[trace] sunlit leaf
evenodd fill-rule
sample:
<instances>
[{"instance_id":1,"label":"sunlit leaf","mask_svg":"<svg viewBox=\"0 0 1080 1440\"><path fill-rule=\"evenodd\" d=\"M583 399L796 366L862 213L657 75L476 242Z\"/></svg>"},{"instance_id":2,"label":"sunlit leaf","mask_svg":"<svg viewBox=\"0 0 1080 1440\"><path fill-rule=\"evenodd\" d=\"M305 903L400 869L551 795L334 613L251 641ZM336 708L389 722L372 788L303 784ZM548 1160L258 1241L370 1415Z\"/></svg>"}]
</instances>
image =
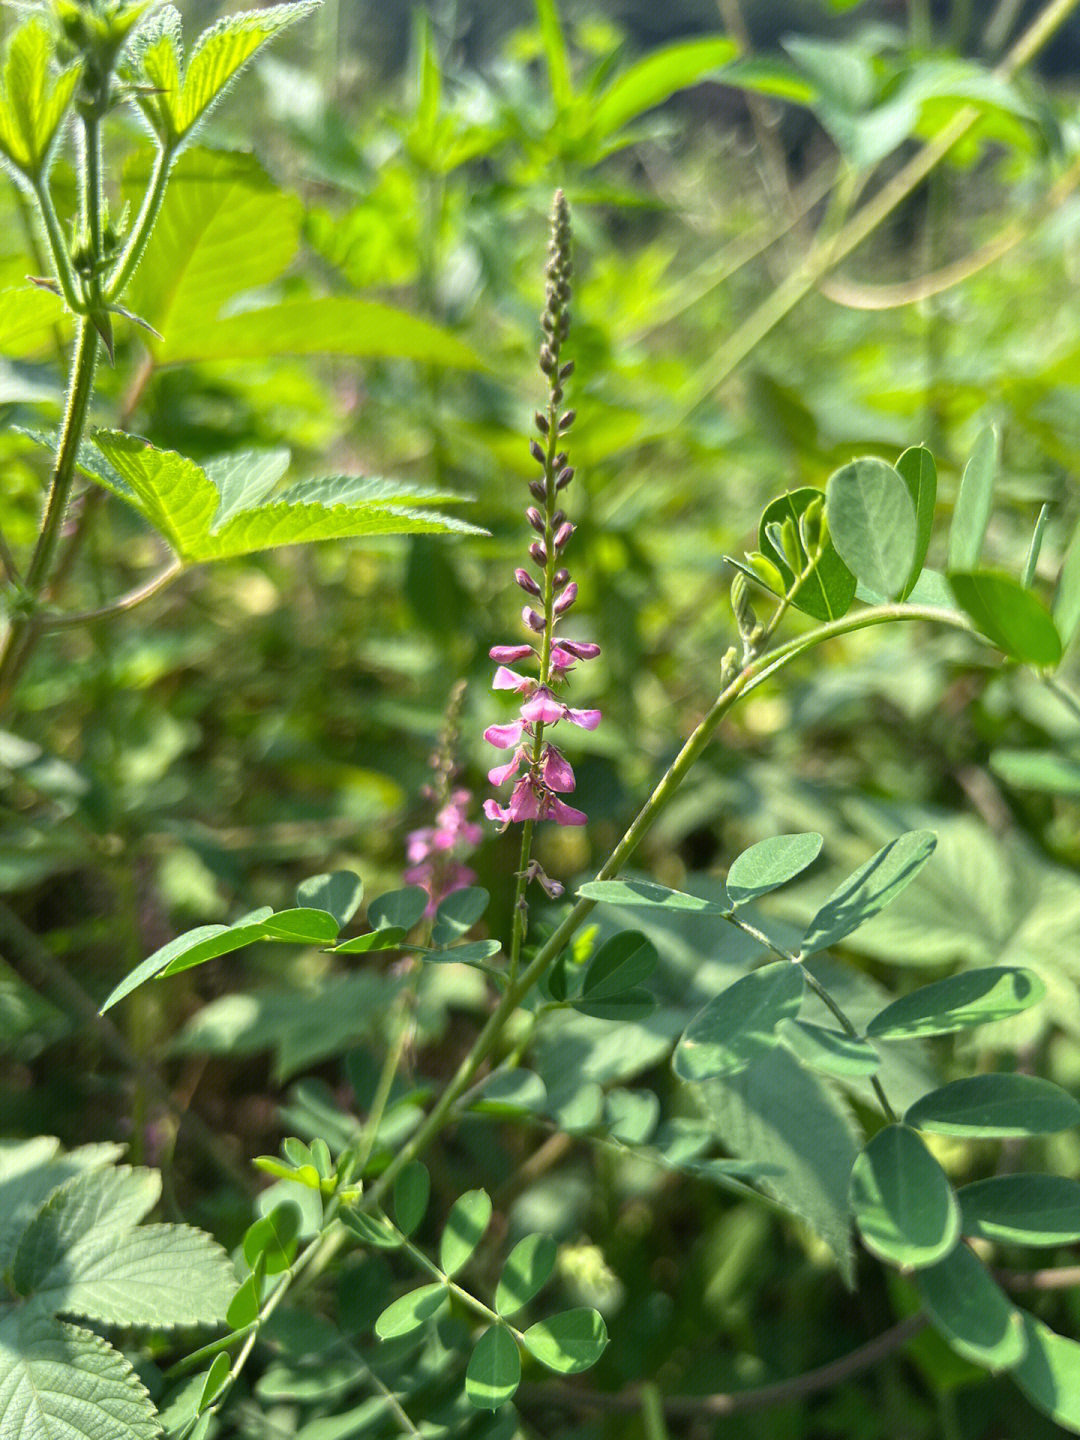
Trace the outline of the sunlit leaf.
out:
<instances>
[{"instance_id":1,"label":"sunlit leaf","mask_svg":"<svg viewBox=\"0 0 1080 1440\"><path fill-rule=\"evenodd\" d=\"M521 1362L517 1344L504 1325L494 1324L482 1335L473 1352L466 1373L466 1395L471 1404L479 1409L495 1410L511 1399L521 1379Z\"/></svg>"},{"instance_id":2,"label":"sunlit leaf","mask_svg":"<svg viewBox=\"0 0 1080 1440\"><path fill-rule=\"evenodd\" d=\"M708 1002L686 1028L675 1050L673 1064L676 1073L683 1079L697 1081L733 1073L743 1069L780 1042L777 1027L781 1020L795 1017L801 1004L805 981L801 966L781 960L746 975Z\"/></svg>"},{"instance_id":3,"label":"sunlit leaf","mask_svg":"<svg viewBox=\"0 0 1080 1440\"><path fill-rule=\"evenodd\" d=\"M818 857L824 838L816 832L773 836L759 842L740 854L732 863L725 883L727 892L733 904L738 906L780 887L801 873Z\"/></svg>"},{"instance_id":4,"label":"sunlit leaf","mask_svg":"<svg viewBox=\"0 0 1080 1440\"><path fill-rule=\"evenodd\" d=\"M814 569L799 588L792 602L795 607L821 621L828 621L840 618L846 613L855 597L857 581L840 557L834 545L828 541ZM759 527L759 550L778 568L786 588L793 585L795 577L787 558L773 543L766 531L790 519L796 528L800 567L804 569L808 562L808 556L797 531L799 519L812 503L825 499L822 491L807 487L791 492L772 501L765 509Z\"/></svg>"},{"instance_id":5,"label":"sunlit leaf","mask_svg":"<svg viewBox=\"0 0 1080 1440\"><path fill-rule=\"evenodd\" d=\"M819 1073L840 1077L867 1076L876 1073L882 1064L881 1056L867 1041L838 1030L824 1027L798 1019L781 1021L778 1031L781 1041L802 1064Z\"/></svg>"},{"instance_id":6,"label":"sunlit leaf","mask_svg":"<svg viewBox=\"0 0 1080 1440\"><path fill-rule=\"evenodd\" d=\"M606 138L640 115L665 101L678 92L707 78L735 57L738 46L725 36L680 42L653 51L618 75L596 101L591 116L591 130L599 138Z\"/></svg>"},{"instance_id":7,"label":"sunlit leaf","mask_svg":"<svg viewBox=\"0 0 1080 1440\"><path fill-rule=\"evenodd\" d=\"M831 539L847 568L872 592L888 598L898 597L910 579L916 550L916 516L906 483L892 466L879 459L867 457L855 460L833 473L828 480L826 509Z\"/></svg>"},{"instance_id":8,"label":"sunlit leaf","mask_svg":"<svg viewBox=\"0 0 1080 1440\"><path fill-rule=\"evenodd\" d=\"M918 1134L905 1126L892 1124L878 1132L855 1162L852 1174L851 1195L854 1218L865 1246L880 1258L909 1270L935 1264L950 1252L960 1237L960 1210L947 1177Z\"/></svg>"},{"instance_id":9,"label":"sunlit leaf","mask_svg":"<svg viewBox=\"0 0 1080 1440\"><path fill-rule=\"evenodd\" d=\"M1032 1403L1060 1425L1074 1433L1080 1433L1080 1346L1075 1339L1060 1335L1030 1314L1020 1311L1026 1345L1026 1355L1012 1370L1012 1377Z\"/></svg>"},{"instance_id":10,"label":"sunlit leaf","mask_svg":"<svg viewBox=\"0 0 1080 1440\"><path fill-rule=\"evenodd\" d=\"M837 888L813 918L802 942L802 954L809 954L836 944L886 907L915 877L932 855L936 844L936 837L931 831L909 831L885 846Z\"/></svg>"},{"instance_id":11,"label":"sunlit leaf","mask_svg":"<svg viewBox=\"0 0 1080 1440\"><path fill-rule=\"evenodd\" d=\"M595 1309L581 1308L568 1311L530 1326L522 1337L524 1345L533 1356L548 1368L564 1374L578 1373L591 1367L601 1356L608 1343L606 1326L600 1314Z\"/></svg>"},{"instance_id":12,"label":"sunlit leaf","mask_svg":"<svg viewBox=\"0 0 1080 1440\"><path fill-rule=\"evenodd\" d=\"M1044 1078L1019 1074L985 1074L965 1077L951 1082L921 1098L909 1108L904 1118L909 1125L941 1134L973 1138L1005 1138L1054 1133L1080 1123L1080 1104L1070 1094Z\"/></svg>"},{"instance_id":13,"label":"sunlit leaf","mask_svg":"<svg viewBox=\"0 0 1080 1440\"><path fill-rule=\"evenodd\" d=\"M974 1363L995 1370L1015 1366L1025 1356L1027 1344L1020 1313L968 1247L962 1243L955 1246L947 1257L935 1265L917 1271L913 1279L924 1306L932 1321L958 1353Z\"/></svg>"},{"instance_id":14,"label":"sunlit leaf","mask_svg":"<svg viewBox=\"0 0 1080 1440\"><path fill-rule=\"evenodd\" d=\"M1037 1004L1047 992L1044 982L1033 972L1015 967L991 967L963 972L921 988L895 1001L870 1020L866 1027L866 1036L886 1040L950 1033L965 1028L1008 1018Z\"/></svg>"},{"instance_id":15,"label":"sunlit leaf","mask_svg":"<svg viewBox=\"0 0 1080 1440\"><path fill-rule=\"evenodd\" d=\"M1054 1246L1080 1242L1080 1181L1060 1176L1033 1172L990 1177L964 1186L958 1192L964 1233L999 1243L1011 1243L1035 1246Z\"/></svg>"},{"instance_id":16,"label":"sunlit leaf","mask_svg":"<svg viewBox=\"0 0 1080 1440\"><path fill-rule=\"evenodd\" d=\"M482 1238L491 1218L492 1204L486 1191L476 1188L460 1196L451 1208L440 1241L440 1267L445 1274L453 1276L467 1263Z\"/></svg>"},{"instance_id":17,"label":"sunlit leaf","mask_svg":"<svg viewBox=\"0 0 1080 1440\"><path fill-rule=\"evenodd\" d=\"M441 1309L447 1298L447 1286L441 1282L434 1282L420 1287L396 1300L379 1315L374 1324L374 1332L380 1339L387 1340L409 1333L426 1323Z\"/></svg>"},{"instance_id":18,"label":"sunlit leaf","mask_svg":"<svg viewBox=\"0 0 1080 1440\"><path fill-rule=\"evenodd\" d=\"M527 1236L515 1245L505 1263L495 1294L495 1308L501 1316L510 1316L521 1310L545 1285L553 1272L557 1256L557 1246L550 1236L538 1233Z\"/></svg>"},{"instance_id":19,"label":"sunlit leaf","mask_svg":"<svg viewBox=\"0 0 1080 1440\"><path fill-rule=\"evenodd\" d=\"M948 581L958 604L971 618L978 629L1007 655L1026 664L1037 666L1055 666L1061 659L1062 643L1050 614L1036 594L1011 576L999 571L949 571Z\"/></svg>"}]
</instances>

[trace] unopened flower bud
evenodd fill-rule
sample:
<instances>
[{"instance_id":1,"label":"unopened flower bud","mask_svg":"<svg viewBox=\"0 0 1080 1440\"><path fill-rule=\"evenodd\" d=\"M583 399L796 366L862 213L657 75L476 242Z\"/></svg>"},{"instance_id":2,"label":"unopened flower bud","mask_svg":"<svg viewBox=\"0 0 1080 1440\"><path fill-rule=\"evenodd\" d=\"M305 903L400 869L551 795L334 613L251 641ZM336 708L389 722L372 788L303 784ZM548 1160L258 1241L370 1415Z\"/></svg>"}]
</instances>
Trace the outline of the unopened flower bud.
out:
<instances>
[{"instance_id":1,"label":"unopened flower bud","mask_svg":"<svg viewBox=\"0 0 1080 1440\"><path fill-rule=\"evenodd\" d=\"M564 568L560 568L555 573L553 577L553 582L556 587L560 587L566 584L570 578L570 572Z\"/></svg>"},{"instance_id":2,"label":"unopened flower bud","mask_svg":"<svg viewBox=\"0 0 1080 1440\"><path fill-rule=\"evenodd\" d=\"M554 614L561 615L573 605L577 598L578 588L576 582L570 581L562 592L554 602L552 608Z\"/></svg>"},{"instance_id":3,"label":"unopened flower bud","mask_svg":"<svg viewBox=\"0 0 1080 1440\"><path fill-rule=\"evenodd\" d=\"M542 372L547 375L554 373L557 364L555 354L547 344L543 344L540 349L539 356L539 366Z\"/></svg>"},{"instance_id":4,"label":"unopened flower bud","mask_svg":"<svg viewBox=\"0 0 1080 1440\"><path fill-rule=\"evenodd\" d=\"M563 414L560 418L558 426L558 433L562 435L569 431L576 419L577 412L574 410L569 410Z\"/></svg>"},{"instance_id":5,"label":"unopened flower bud","mask_svg":"<svg viewBox=\"0 0 1080 1440\"><path fill-rule=\"evenodd\" d=\"M760 552L747 552L746 558L750 567L764 586L775 594L784 594L786 586L780 572L774 563Z\"/></svg>"},{"instance_id":6,"label":"unopened flower bud","mask_svg":"<svg viewBox=\"0 0 1080 1440\"><path fill-rule=\"evenodd\" d=\"M555 530L563 523L566 518L564 510L557 509L552 516L552 525Z\"/></svg>"},{"instance_id":7,"label":"unopened flower bud","mask_svg":"<svg viewBox=\"0 0 1080 1440\"><path fill-rule=\"evenodd\" d=\"M533 458L541 465L545 465L546 461L546 457L543 448L535 438L530 440L530 452Z\"/></svg>"},{"instance_id":8,"label":"unopened flower bud","mask_svg":"<svg viewBox=\"0 0 1080 1440\"><path fill-rule=\"evenodd\" d=\"M571 360L562 365L558 373L558 377L561 382L566 379L574 372L575 366L575 362Z\"/></svg>"},{"instance_id":9,"label":"unopened flower bud","mask_svg":"<svg viewBox=\"0 0 1080 1440\"><path fill-rule=\"evenodd\" d=\"M575 473L574 467L566 466L558 473L555 483L556 493L568 486L574 477Z\"/></svg>"},{"instance_id":10,"label":"unopened flower bud","mask_svg":"<svg viewBox=\"0 0 1080 1440\"><path fill-rule=\"evenodd\" d=\"M529 547L529 553L531 557L538 566L545 567L547 560L547 554L545 546L542 542L538 541L532 543Z\"/></svg>"},{"instance_id":11,"label":"unopened flower bud","mask_svg":"<svg viewBox=\"0 0 1080 1440\"><path fill-rule=\"evenodd\" d=\"M534 415L534 420L538 430L544 435L547 435L549 431L549 422L547 417L540 411L536 411Z\"/></svg>"},{"instance_id":12,"label":"unopened flower bud","mask_svg":"<svg viewBox=\"0 0 1080 1440\"><path fill-rule=\"evenodd\" d=\"M566 465L568 457L566 452L560 451L555 455L552 463L554 471L558 472L563 467Z\"/></svg>"},{"instance_id":13,"label":"unopened flower bud","mask_svg":"<svg viewBox=\"0 0 1080 1440\"><path fill-rule=\"evenodd\" d=\"M540 596L542 592L540 587L527 571L522 568L515 569L515 580L521 589L534 596Z\"/></svg>"},{"instance_id":14,"label":"unopened flower bud","mask_svg":"<svg viewBox=\"0 0 1080 1440\"><path fill-rule=\"evenodd\" d=\"M536 633L543 633L545 626L544 619L535 610L527 606L522 609L522 620L528 628Z\"/></svg>"},{"instance_id":15,"label":"unopened flower bud","mask_svg":"<svg viewBox=\"0 0 1080 1440\"><path fill-rule=\"evenodd\" d=\"M557 553L563 549L573 533L575 527L569 522L565 522L559 527L554 536L554 546Z\"/></svg>"},{"instance_id":16,"label":"unopened flower bud","mask_svg":"<svg viewBox=\"0 0 1080 1440\"><path fill-rule=\"evenodd\" d=\"M542 480L535 480L529 483L530 494L536 499L541 502L545 501L547 497L547 488L546 481Z\"/></svg>"},{"instance_id":17,"label":"unopened flower bud","mask_svg":"<svg viewBox=\"0 0 1080 1440\"><path fill-rule=\"evenodd\" d=\"M536 507L530 506L526 512L526 517L529 523L538 533L543 534L546 527L545 517Z\"/></svg>"}]
</instances>

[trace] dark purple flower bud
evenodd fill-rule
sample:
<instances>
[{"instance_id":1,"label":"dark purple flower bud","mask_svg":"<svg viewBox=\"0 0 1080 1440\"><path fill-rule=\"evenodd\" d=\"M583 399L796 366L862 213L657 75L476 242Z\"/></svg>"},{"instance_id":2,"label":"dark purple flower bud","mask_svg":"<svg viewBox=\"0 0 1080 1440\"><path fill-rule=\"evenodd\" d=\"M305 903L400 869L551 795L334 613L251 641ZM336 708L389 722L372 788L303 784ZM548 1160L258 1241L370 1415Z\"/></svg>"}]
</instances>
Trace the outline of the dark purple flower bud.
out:
<instances>
[{"instance_id":1,"label":"dark purple flower bud","mask_svg":"<svg viewBox=\"0 0 1080 1440\"><path fill-rule=\"evenodd\" d=\"M569 377L574 371L576 363L572 360L564 364L560 369L558 373L558 379L562 381Z\"/></svg>"},{"instance_id":2,"label":"dark purple flower bud","mask_svg":"<svg viewBox=\"0 0 1080 1440\"><path fill-rule=\"evenodd\" d=\"M538 430L544 435L547 435L549 431L549 422L546 416L542 412L538 411L534 415L534 420Z\"/></svg>"},{"instance_id":3,"label":"dark purple flower bud","mask_svg":"<svg viewBox=\"0 0 1080 1440\"><path fill-rule=\"evenodd\" d=\"M594 659L601 653L601 647L597 644L590 642L571 641L564 638L559 641L560 647L583 661Z\"/></svg>"},{"instance_id":4,"label":"dark purple flower bud","mask_svg":"<svg viewBox=\"0 0 1080 1440\"><path fill-rule=\"evenodd\" d=\"M552 608L554 614L561 615L573 605L577 598L578 588L576 582L571 581L555 601Z\"/></svg>"},{"instance_id":5,"label":"dark purple flower bud","mask_svg":"<svg viewBox=\"0 0 1080 1440\"><path fill-rule=\"evenodd\" d=\"M558 319L557 333L560 341L566 339L569 333L570 325L570 314L569 310L565 310ZM567 289L567 299L569 295L569 289Z\"/></svg>"},{"instance_id":6,"label":"dark purple flower bud","mask_svg":"<svg viewBox=\"0 0 1080 1440\"><path fill-rule=\"evenodd\" d=\"M541 512L535 507L529 507L526 512L526 517L530 525L539 533L544 533L546 523L545 518Z\"/></svg>"},{"instance_id":7,"label":"dark purple flower bud","mask_svg":"<svg viewBox=\"0 0 1080 1440\"><path fill-rule=\"evenodd\" d=\"M553 462L553 469L557 472L566 465L568 458L567 452L559 451L554 457Z\"/></svg>"},{"instance_id":8,"label":"dark purple flower bud","mask_svg":"<svg viewBox=\"0 0 1080 1440\"><path fill-rule=\"evenodd\" d=\"M539 354L539 367L544 374L550 375L555 371L557 363L555 354L547 344L541 346Z\"/></svg>"},{"instance_id":9,"label":"dark purple flower bud","mask_svg":"<svg viewBox=\"0 0 1080 1440\"><path fill-rule=\"evenodd\" d=\"M547 488L545 480L535 480L529 483L529 489L534 498L542 502L546 501L547 493Z\"/></svg>"},{"instance_id":10,"label":"dark purple flower bud","mask_svg":"<svg viewBox=\"0 0 1080 1440\"><path fill-rule=\"evenodd\" d=\"M565 434L573 425L577 414L576 410L569 410L562 415L559 421L558 428L559 435Z\"/></svg>"},{"instance_id":11,"label":"dark purple flower bud","mask_svg":"<svg viewBox=\"0 0 1080 1440\"><path fill-rule=\"evenodd\" d=\"M520 588L532 595L539 597L542 593L541 588L526 570L519 568L515 570L515 579Z\"/></svg>"},{"instance_id":12,"label":"dark purple flower bud","mask_svg":"<svg viewBox=\"0 0 1080 1440\"><path fill-rule=\"evenodd\" d=\"M537 633L543 633L545 626L544 619L534 610L527 606L522 609L522 619L526 626Z\"/></svg>"},{"instance_id":13,"label":"dark purple flower bud","mask_svg":"<svg viewBox=\"0 0 1080 1440\"><path fill-rule=\"evenodd\" d=\"M546 461L546 457L543 448L535 438L530 441L530 452L533 458L541 465L545 465Z\"/></svg>"},{"instance_id":14,"label":"dark purple flower bud","mask_svg":"<svg viewBox=\"0 0 1080 1440\"><path fill-rule=\"evenodd\" d=\"M553 579L553 583L556 587L560 587L566 584L570 578L570 573L566 568L561 568L555 572Z\"/></svg>"},{"instance_id":15,"label":"dark purple flower bud","mask_svg":"<svg viewBox=\"0 0 1080 1440\"><path fill-rule=\"evenodd\" d=\"M542 542L538 541L532 543L529 547L529 554L536 564L542 568L546 565L547 559L547 554L546 549Z\"/></svg>"},{"instance_id":16,"label":"dark purple flower bud","mask_svg":"<svg viewBox=\"0 0 1080 1440\"><path fill-rule=\"evenodd\" d=\"M553 405L558 405L563 398L563 390L561 385L556 384L551 391L551 398Z\"/></svg>"},{"instance_id":17,"label":"dark purple flower bud","mask_svg":"<svg viewBox=\"0 0 1080 1440\"><path fill-rule=\"evenodd\" d=\"M517 645L502 645L491 647L488 657L502 664L512 664L522 660L535 653L532 646L528 644L521 644Z\"/></svg>"},{"instance_id":18,"label":"dark purple flower bud","mask_svg":"<svg viewBox=\"0 0 1080 1440\"><path fill-rule=\"evenodd\" d=\"M554 537L554 545L557 553L563 549L574 531L574 526L569 522L565 522L558 529Z\"/></svg>"},{"instance_id":19,"label":"dark purple flower bud","mask_svg":"<svg viewBox=\"0 0 1080 1440\"><path fill-rule=\"evenodd\" d=\"M546 333L550 334L554 332L556 322L554 318L546 309L541 316L541 324Z\"/></svg>"}]
</instances>

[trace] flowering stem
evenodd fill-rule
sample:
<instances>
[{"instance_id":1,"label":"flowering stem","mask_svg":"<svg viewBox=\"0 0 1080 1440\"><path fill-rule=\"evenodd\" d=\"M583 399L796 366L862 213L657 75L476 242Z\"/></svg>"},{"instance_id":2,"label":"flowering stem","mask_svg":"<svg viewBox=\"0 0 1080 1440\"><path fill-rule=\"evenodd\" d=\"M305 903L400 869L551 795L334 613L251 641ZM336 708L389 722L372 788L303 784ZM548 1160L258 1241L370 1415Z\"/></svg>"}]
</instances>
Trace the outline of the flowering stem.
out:
<instances>
[{"instance_id":1,"label":"flowering stem","mask_svg":"<svg viewBox=\"0 0 1080 1440\"><path fill-rule=\"evenodd\" d=\"M595 878L601 880L614 878L634 854L649 829L670 803L678 789L711 740L721 720L743 696L803 652L837 636L889 622L923 620L974 633L968 619L957 611L937 607L894 604L872 607L827 624L744 666L723 690L683 746ZM510 1016L563 950L597 904L595 900L580 898L526 967L511 982L426 1119L363 1198L364 1205L378 1201L407 1163L423 1152L444 1127L455 1104L498 1043Z\"/></svg>"}]
</instances>

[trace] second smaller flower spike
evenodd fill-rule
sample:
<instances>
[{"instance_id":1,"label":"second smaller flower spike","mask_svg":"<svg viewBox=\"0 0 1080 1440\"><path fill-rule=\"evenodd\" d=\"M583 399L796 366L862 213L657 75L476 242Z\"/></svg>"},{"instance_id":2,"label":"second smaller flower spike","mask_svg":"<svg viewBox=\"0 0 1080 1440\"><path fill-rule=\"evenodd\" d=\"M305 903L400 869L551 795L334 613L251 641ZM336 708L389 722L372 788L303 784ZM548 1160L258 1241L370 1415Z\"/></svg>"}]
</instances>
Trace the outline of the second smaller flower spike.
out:
<instances>
[{"instance_id":1,"label":"second smaller flower spike","mask_svg":"<svg viewBox=\"0 0 1080 1440\"><path fill-rule=\"evenodd\" d=\"M531 642L493 646L489 654L498 664L491 686L522 696L517 722L487 727L485 738L498 749L515 751L509 759L488 772L493 786L515 781L508 805L491 798L484 803L485 814L504 828L512 822L549 819L560 825L583 825L587 817L558 798L576 788L573 769L545 732L561 721L592 731L601 722L600 710L571 708L557 693L577 664L597 658L601 649L595 642L563 640L555 630L578 598L578 587L564 566L562 553L575 530L556 500L575 477L566 452L558 448L576 420L576 411L562 408L564 382L574 369L561 353L569 332L572 264L569 208L561 191L557 191L553 207L539 366L548 383L548 405L534 415L536 434L529 441L530 454L542 468L542 478L531 479L525 518L536 536L527 547L530 558L540 573L538 578L521 566L514 571L515 583L532 598L520 613ZM538 674L534 677L508 667L535 659Z\"/></svg>"}]
</instances>

